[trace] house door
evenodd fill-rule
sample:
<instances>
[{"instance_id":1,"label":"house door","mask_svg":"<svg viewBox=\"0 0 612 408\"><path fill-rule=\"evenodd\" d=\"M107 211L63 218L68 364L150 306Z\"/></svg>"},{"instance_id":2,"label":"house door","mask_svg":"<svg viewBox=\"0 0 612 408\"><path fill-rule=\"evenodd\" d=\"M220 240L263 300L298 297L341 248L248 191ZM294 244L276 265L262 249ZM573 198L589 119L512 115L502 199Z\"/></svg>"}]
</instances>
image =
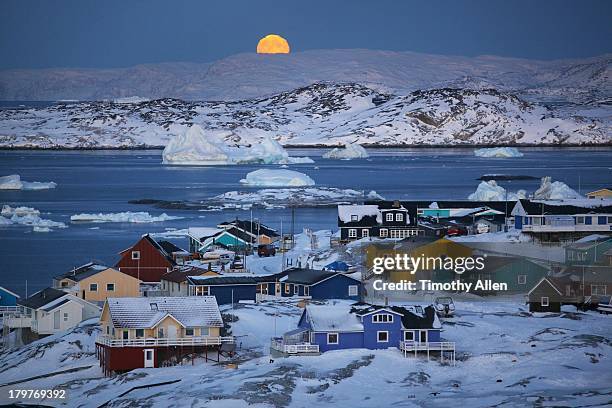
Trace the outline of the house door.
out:
<instances>
[{"instance_id":1,"label":"house door","mask_svg":"<svg viewBox=\"0 0 612 408\"><path fill-rule=\"evenodd\" d=\"M275 296L281 296L281 283L277 282L276 284L275 282Z\"/></svg>"},{"instance_id":2,"label":"house door","mask_svg":"<svg viewBox=\"0 0 612 408\"><path fill-rule=\"evenodd\" d=\"M421 330L420 333L419 337L419 341L422 343L426 343L427 341L427 331L425 330Z\"/></svg>"},{"instance_id":3,"label":"house door","mask_svg":"<svg viewBox=\"0 0 612 408\"><path fill-rule=\"evenodd\" d=\"M168 326L168 338L175 339L177 336L177 330L176 326L175 326L171 325L173 326Z\"/></svg>"},{"instance_id":4,"label":"house door","mask_svg":"<svg viewBox=\"0 0 612 408\"><path fill-rule=\"evenodd\" d=\"M54 328L55 330L59 330L60 328L60 311L55 311L54 314Z\"/></svg>"},{"instance_id":5,"label":"house door","mask_svg":"<svg viewBox=\"0 0 612 408\"><path fill-rule=\"evenodd\" d=\"M85 290L82 290L82 299L85 299Z\"/></svg>"},{"instance_id":6,"label":"house door","mask_svg":"<svg viewBox=\"0 0 612 408\"><path fill-rule=\"evenodd\" d=\"M144 352L144 367L147 368L153 368L154 366L154 350L152 349L145 349Z\"/></svg>"}]
</instances>

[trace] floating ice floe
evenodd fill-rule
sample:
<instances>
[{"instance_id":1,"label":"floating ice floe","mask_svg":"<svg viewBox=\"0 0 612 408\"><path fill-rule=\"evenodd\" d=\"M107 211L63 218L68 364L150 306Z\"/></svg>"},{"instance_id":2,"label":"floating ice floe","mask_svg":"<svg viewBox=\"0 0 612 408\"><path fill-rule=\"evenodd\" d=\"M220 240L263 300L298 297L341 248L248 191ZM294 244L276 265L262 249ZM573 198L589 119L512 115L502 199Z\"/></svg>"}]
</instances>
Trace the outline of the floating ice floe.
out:
<instances>
[{"instance_id":1,"label":"floating ice floe","mask_svg":"<svg viewBox=\"0 0 612 408\"><path fill-rule=\"evenodd\" d=\"M324 153L322 157L328 159L343 159L347 160L349 159L364 158L368 158L369 156L365 148L360 145L356 143L351 144L347 144L344 148L335 148L328 152Z\"/></svg>"},{"instance_id":2,"label":"floating ice floe","mask_svg":"<svg viewBox=\"0 0 612 408\"><path fill-rule=\"evenodd\" d=\"M153 216L147 212L121 212L119 213L107 213L89 214L85 213L73 215L70 218L71 222L110 223L145 223L162 222L172 220L182 219L184 217L170 216L164 213L158 216Z\"/></svg>"},{"instance_id":3,"label":"floating ice floe","mask_svg":"<svg viewBox=\"0 0 612 408\"><path fill-rule=\"evenodd\" d=\"M268 164L282 164L313 163L312 159L305 157L290 157L287 151L276 141L269 137L265 137L260 143L249 148L243 147L228 147L220 140L224 137L230 136L232 132L224 131L205 131L198 125L192 125L183 132L171 139L162 152L163 164L184 165L225 165L255 163Z\"/></svg>"},{"instance_id":4,"label":"floating ice floe","mask_svg":"<svg viewBox=\"0 0 612 408\"><path fill-rule=\"evenodd\" d=\"M50 228L67 228L64 223L41 218L39 210L29 207L12 207L5 204L0 212L0 226L20 225L33 227L33 232L48 232L53 230Z\"/></svg>"},{"instance_id":5,"label":"floating ice floe","mask_svg":"<svg viewBox=\"0 0 612 408\"><path fill-rule=\"evenodd\" d=\"M54 182L29 182L21 180L20 175L14 174L16 175L12 175L4 176L0 177L0 190L36 190L53 189L58 185Z\"/></svg>"},{"instance_id":6,"label":"floating ice floe","mask_svg":"<svg viewBox=\"0 0 612 408\"><path fill-rule=\"evenodd\" d=\"M552 182L551 176L547 176L542 178L541 185L538 190L534 193L534 199L548 200L571 199L578 199L583 198L580 194L571 188L566 184L562 182L558 181Z\"/></svg>"},{"instance_id":7,"label":"floating ice floe","mask_svg":"<svg viewBox=\"0 0 612 408\"><path fill-rule=\"evenodd\" d=\"M511 147L498 147L494 148L483 148L475 150L474 153L477 157L490 158L502 158L523 157L523 153L520 152L517 148Z\"/></svg>"},{"instance_id":8,"label":"floating ice floe","mask_svg":"<svg viewBox=\"0 0 612 408\"><path fill-rule=\"evenodd\" d=\"M508 192L501 185L500 187L494 179L489 181L482 181L478 186L475 192L469 195L468 199L472 201L504 201L509 200L514 201L526 198L527 194L526 190L520 190L516 193Z\"/></svg>"},{"instance_id":9,"label":"floating ice floe","mask_svg":"<svg viewBox=\"0 0 612 408\"><path fill-rule=\"evenodd\" d=\"M303 173L295 171L280 169L282 170L261 169L255 171L249 172L246 177L240 181L241 183L252 186L269 187L295 187L312 186L316 184L309 176Z\"/></svg>"}]
</instances>

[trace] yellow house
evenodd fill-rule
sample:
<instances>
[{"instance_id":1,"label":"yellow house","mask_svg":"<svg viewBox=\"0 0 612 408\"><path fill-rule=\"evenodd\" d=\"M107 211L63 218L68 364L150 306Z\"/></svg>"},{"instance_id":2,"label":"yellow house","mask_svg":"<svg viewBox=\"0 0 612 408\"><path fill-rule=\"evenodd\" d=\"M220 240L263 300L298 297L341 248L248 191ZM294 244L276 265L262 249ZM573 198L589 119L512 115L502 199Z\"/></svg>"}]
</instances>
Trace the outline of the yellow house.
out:
<instances>
[{"instance_id":1,"label":"yellow house","mask_svg":"<svg viewBox=\"0 0 612 408\"><path fill-rule=\"evenodd\" d=\"M596 190L588 193L585 195L589 198L603 198L608 199L612 198L612 188L601 188L603 189Z\"/></svg>"},{"instance_id":2,"label":"yellow house","mask_svg":"<svg viewBox=\"0 0 612 408\"><path fill-rule=\"evenodd\" d=\"M221 329L224 323L214 295L193 297L142 297L108 298L103 307L100 319L102 335L96 339L96 350L105 372L124 371L136 368L159 367L166 361L178 361L186 355L196 353L208 356L209 349L217 350L217 362L222 345L226 343L234 344L233 336L221 337Z\"/></svg>"},{"instance_id":3,"label":"yellow house","mask_svg":"<svg viewBox=\"0 0 612 408\"><path fill-rule=\"evenodd\" d=\"M93 263L88 263L54 278L54 288L62 290L87 301L97 303L102 303L109 297L134 297L139 296L140 284L140 280L110 267Z\"/></svg>"},{"instance_id":4,"label":"yellow house","mask_svg":"<svg viewBox=\"0 0 612 408\"><path fill-rule=\"evenodd\" d=\"M188 266L179 267L163 275L160 279L161 289L164 294L168 296L189 296L189 285L187 281L187 276L221 276L218 272L201 268Z\"/></svg>"}]
</instances>

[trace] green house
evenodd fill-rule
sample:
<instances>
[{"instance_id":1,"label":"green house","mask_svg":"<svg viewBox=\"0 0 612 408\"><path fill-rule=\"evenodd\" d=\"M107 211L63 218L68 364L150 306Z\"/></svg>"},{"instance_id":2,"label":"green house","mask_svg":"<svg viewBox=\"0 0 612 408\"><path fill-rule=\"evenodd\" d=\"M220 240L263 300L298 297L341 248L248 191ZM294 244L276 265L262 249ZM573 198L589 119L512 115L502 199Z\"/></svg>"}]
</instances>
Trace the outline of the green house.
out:
<instances>
[{"instance_id":1,"label":"green house","mask_svg":"<svg viewBox=\"0 0 612 408\"><path fill-rule=\"evenodd\" d=\"M565 263L568 265L593 265L604 264L607 260L606 252L612 250L612 239L608 238L602 238L602 239L583 242L578 241L565 247Z\"/></svg>"}]
</instances>

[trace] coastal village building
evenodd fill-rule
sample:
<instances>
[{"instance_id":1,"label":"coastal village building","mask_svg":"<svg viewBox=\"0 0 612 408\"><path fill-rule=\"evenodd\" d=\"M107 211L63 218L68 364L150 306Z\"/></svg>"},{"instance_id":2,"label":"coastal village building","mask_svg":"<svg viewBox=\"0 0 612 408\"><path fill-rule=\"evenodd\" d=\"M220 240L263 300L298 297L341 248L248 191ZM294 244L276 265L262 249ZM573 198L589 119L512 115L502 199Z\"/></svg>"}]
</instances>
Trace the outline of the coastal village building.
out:
<instances>
[{"instance_id":1,"label":"coastal village building","mask_svg":"<svg viewBox=\"0 0 612 408\"><path fill-rule=\"evenodd\" d=\"M21 297L17 294L1 286L0 287L0 307L9 308L7 307L12 307L16 306L17 302L20 298Z\"/></svg>"},{"instance_id":2,"label":"coastal village building","mask_svg":"<svg viewBox=\"0 0 612 408\"><path fill-rule=\"evenodd\" d=\"M139 368L160 367L165 364L181 361L186 355L203 354L207 360L210 351L216 351L218 362L222 344L234 344L234 338L221 336L223 322L215 296L191 297L109 298L104 305L100 319L101 336L96 339L96 352L105 373L121 372Z\"/></svg>"},{"instance_id":3,"label":"coastal village building","mask_svg":"<svg viewBox=\"0 0 612 408\"><path fill-rule=\"evenodd\" d=\"M100 315L100 308L96 305L66 292L52 288L46 288L24 299L18 299L17 304L18 312L9 316L4 324L11 329L27 329L34 335L33 339L42 336L54 334L74 327L83 321Z\"/></svg>"},{"instance_id":4,"label":"coastal village building","mask_svg":"<svg viewBox=\"0 0 612 408\"><path fill-rule=\"evenodd\" d=\"M189 296L189 287L188 276L221 276L218 272L190 266L180 266L165 274L161 278L161 291L166 296Z\"/></svg>"},{"instance_id":5,"label":"coastal village building","mask_svg":"<svg viewBox=\"0 0 612 408\"><path fill-rule=\"evenodd\" d=\"M540 201L518 200L512 211L515 221L515 228L544 241L553 241L577 239L593 233L612 232L612 205L607 205L584 207L546 202Z\"/></svg>"},{"instance_id":6,"label":"coastal village building","mask_svg":"<svg viewBox=\"0 0 612 408\"><path fill-rule=\"evenodd\" d=\"M378 202L369 202L363 205L338 205L338 226L340 230L340 239L345 242L369 237L398 239L402 239L420 234L417 225L417 221L416 206L405 206L398 201L391 202L382 201Z\"/></svg>"},{"instance_id":7,"label":"coastal village building","mask_svg":"<svg viewBox=\"0 0 612 408\"><path fill-rule=\"evenodd\" d=\"M218 225L217 228L201 227L193 227L188 229L189 243L189 249L191 253L196 253L203 254L211 249L222 248L239 251L243 251L247 248L251 248L260 244L271 244L277 242L281 236L273 229L257 221L233 220L235 221L224 222Z\"/></svg>"},{"instance_id":8,"label":"coastal village building","mask_svg":"<svg viewBox=\"0 0 612 408\"><path fill-rule=\"evenodd\" d=\"M179 263L189 256L188 252L167 241L157 241L147 233L132 246L120 252L121 257L116 266L120 271L136 278L143 282L160 282L161 276L173 269Z\"/></svg>"},{"instance_id":9,"label":"coastal village building","mask_svg":"<svg viewBox=\"0 0 612 408\"><path fill-rule=\"evenodd\" d=\"M589 198L594 199L600 198L598 199L612 199L612 187L608 187L600 189L588 193L585 195Z\"/></svg>"},{"instance_id":10,"label":"coastal village building","mask_svg":"<svg viewBox=\"0 0 612 408\"><path fill-rule=\"evenodd\" d=\"M399 348L405 355L422 352L426 353L428 357L432 353L439 353L442 361L446 355L449 361L454 361L455 345L451 342L444 341L441 337L442 326L433 307L411 306L407 307L391 306L382 306L359 303L351 305L346 302L324 305L307 305L295 329L287 332L282 337L272 338L271 349L282 354L315 354L335 350L356 349L360 348L373 349Z\"/></svg>"},{"instance_id":11,"label":"coastal village building","mask_svg":"<svg viewBox=\"0 0 612 408\"><path fill-rule=\"evenodd\" d=\"M140 282L137 278L104 265L93 263L87 263L61 275L57 276L53 279L53 288L59 289L93 303L100 303L100 306L109 297L130 297L139 296Z\"/></svg>"}]
</instances>

